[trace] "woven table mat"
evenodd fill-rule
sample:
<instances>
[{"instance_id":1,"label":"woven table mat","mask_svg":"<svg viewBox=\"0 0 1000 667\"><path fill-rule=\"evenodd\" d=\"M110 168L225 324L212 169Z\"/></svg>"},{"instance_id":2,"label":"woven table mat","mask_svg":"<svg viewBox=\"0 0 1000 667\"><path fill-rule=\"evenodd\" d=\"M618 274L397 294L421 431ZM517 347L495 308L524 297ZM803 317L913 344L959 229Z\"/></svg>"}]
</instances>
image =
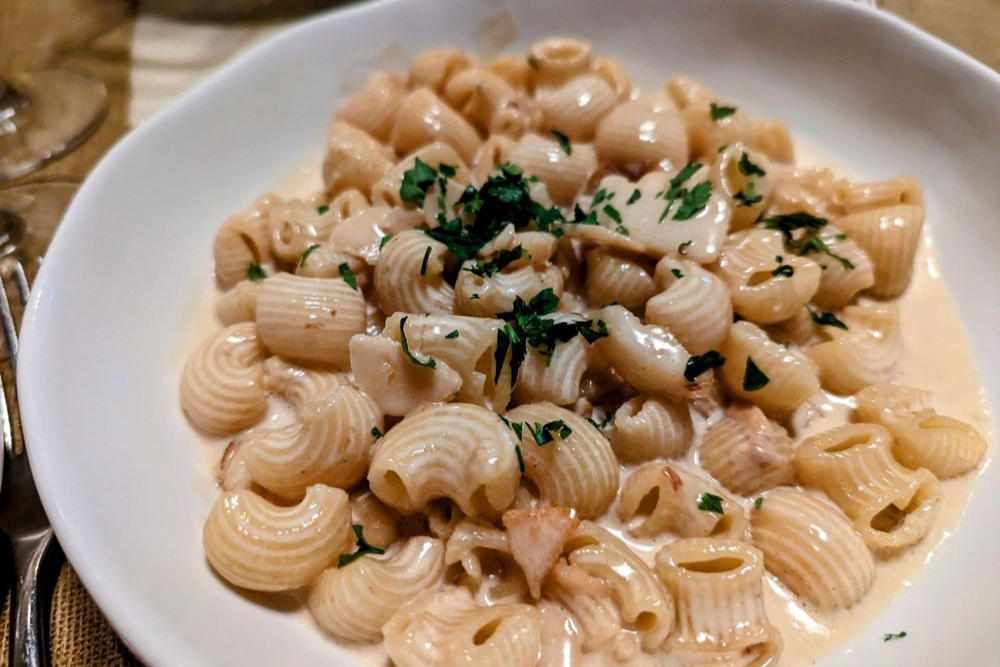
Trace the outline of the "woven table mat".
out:
<instances>
[{"instance_id":1,"label":"woven table mat","mask_svg":"<svg viewBox=\"0 0 1000 667\"><path fill-rule=\"evenodd\" d=\"M135 24L133 1L127 0L0 0L0 70L16 71L49 66L64 66L90 73L104 81L109 91L109 113L97 133L71 154L18 181L29 182L64 179L82 180L102 155L128 129L130 104L140 118L148 115L142 110L158 108L159 100L131 100L132 52ZM140 664L122 644L84 588L69 564L63 566L54 590L50 620L50 647L55 667L132 667ZM883 0L882 5L962 49L1000 71L1000 0ZM0 616L0 667L8 667L9 597ZM192 32L200 27L192 24Z\"/></svg>"}]
</instances>

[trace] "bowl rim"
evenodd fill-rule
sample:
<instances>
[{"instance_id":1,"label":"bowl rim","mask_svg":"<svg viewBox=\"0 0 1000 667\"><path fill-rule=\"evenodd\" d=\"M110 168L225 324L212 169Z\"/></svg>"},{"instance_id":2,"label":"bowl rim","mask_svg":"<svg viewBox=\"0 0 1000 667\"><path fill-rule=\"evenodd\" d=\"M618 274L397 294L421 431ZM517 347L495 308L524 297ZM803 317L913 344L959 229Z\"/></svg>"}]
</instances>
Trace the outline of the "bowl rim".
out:
<instances>
[{"instance_id":1,"label":"bowl rim","mask_svg":"<svg viewBox=\"0 0 1000 667\"><path fill-rule=\"evenodd\" d=\"M45 415L44 386L48 381L35 371L41 361L42 345L37 343L48 309L44 297L55 278L54 264L43 264L34 284L24 316L16 382L21 402L22 427L31 467L42 502L62 549L70 563L87 563L78 530L71 518L72 508L63 504L55 477L59 464L58 458L44 452L49 429ZM92 195L118 163L129 158L134 147L169 123L175 114L199 103L219 84L253 66L316 25L404 4L410 5L420 0L371 0L335 8L308 17L263 40L207 76L140 125L127 133L103 156L84 181L50 246L50 252L60 256L70 252L68 245L69 231L97 223L80 214ZM187 651L184 645L171 642L173 635L163 628L150 629L133 604L136 595L128 589L106 583L97 569L90 566L75 569L81 581L119 636L142 662L153 667L166 667L172 664L205 665L204 659ZM841 13L862 16L879 24L891 37L935 54L951 76L974 77L974 85L995 95L1000 106L1000 74L966 53L898 16L863 3L849 0L812 0L809 4L796 0L772 0L776 4L794 6L796 10L813 12L819 17ZM718 3L745 4L754 0L712 0ZM521 0L506 0L514 5Z\"/></svg>"}]
</instances>

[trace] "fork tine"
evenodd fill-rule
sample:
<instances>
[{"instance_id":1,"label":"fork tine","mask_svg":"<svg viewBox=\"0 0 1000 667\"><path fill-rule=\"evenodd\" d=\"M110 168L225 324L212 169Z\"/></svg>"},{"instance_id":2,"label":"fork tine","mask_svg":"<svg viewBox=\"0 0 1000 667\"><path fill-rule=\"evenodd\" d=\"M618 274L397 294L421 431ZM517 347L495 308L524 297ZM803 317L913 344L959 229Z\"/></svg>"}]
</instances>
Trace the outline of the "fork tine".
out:
<instances>
[{"instance_id":1,"label":"fork tine","mask_svg":"<svg viewBox=\"0 0 1000 667\"><path fill-rule=\"evenodd\" d=\"M20 261L14 262L13 273L16 284L21 300L22 306L26 305L28 300L30 290L27 279L25 270L23 265Z\"/></svg>"},{"instance_id":2,"label":"fork tine","mask_svg":"<svg viewBox=\"0 0 1000 667\"><path fill-rule=\"evenodd\" d=\"M9 278L5 277L6 271L0 271L0 321L2 325L4 338L9 361L16 375L18 346L17 331L15 320L8 293ZM14 262L12 272L18 291L23 298L28 293L27 283L21 262Z\"/></svg>"}]
</instances>

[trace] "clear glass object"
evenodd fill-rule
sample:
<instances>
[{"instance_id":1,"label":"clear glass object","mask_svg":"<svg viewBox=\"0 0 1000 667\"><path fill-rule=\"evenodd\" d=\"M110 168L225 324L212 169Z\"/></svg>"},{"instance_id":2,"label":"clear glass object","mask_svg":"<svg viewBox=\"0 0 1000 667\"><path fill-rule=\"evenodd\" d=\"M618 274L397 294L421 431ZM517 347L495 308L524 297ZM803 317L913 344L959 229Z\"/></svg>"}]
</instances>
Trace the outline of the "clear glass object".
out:
<instances>
[{"instance_id":1,"label":"clear glass object","mask_svg":"<svg viewBox=\"0 0 1000 667\"><path fill-rule=\"evenodd\" d=\"M29 283L33 280L51 240L67 208L78 188L78 184L71 182L41 182L0 190L0 263L15 260L22 264Z\"/></svg>"},{"instance_id":2,"label":"clear glass object","mask_svg":"<svg viewBox=\"0 0 1000 667\"><path fill-rule=\"evenodd\" d=\"M76 147L100 126L107 108L107 91L102 82L91 77L66 70L48 70L5 77L0 73L0 182L8 181L31 172Z\"/></svg>"}]
</instances>

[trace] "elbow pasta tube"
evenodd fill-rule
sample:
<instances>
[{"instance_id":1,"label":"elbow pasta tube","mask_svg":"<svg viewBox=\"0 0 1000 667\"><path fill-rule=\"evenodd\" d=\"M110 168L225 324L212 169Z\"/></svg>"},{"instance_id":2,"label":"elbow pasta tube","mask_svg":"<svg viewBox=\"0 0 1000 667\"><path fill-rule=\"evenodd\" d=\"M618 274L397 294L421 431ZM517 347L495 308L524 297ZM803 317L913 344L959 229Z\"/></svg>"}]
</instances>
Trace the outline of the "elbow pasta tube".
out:
<instances>
[{"instance_id":1,"label":"elbow pasta tube","mask_svg":"<svg viewBox=\"0 0 1000 667\"><path fill-rule=\"evenodd\" d=\"M488 134L500 134L517 138L539 125L540 117L533 101L518 91L500 76L482 68L470 68L452 77L444 89L443 97L452 107L458 110L480 130Z\"/></svg>"},{"instance_id":2,"label":"elbow pasta tube","mask_svg":"<svg viewBox=\"0 0 1000 667\"><path fill-rule=\"evenodd\" d=\"M648 300L658 291L653 276L652 265L616 252L600 248L589 250L586 256L587 264L586 296L592 306L603 306L617 303L634 312L640 312Z\"/></svg>"},{"instance_id":3,"label":"elbow pasta tube","mask_svg":"<svg viewBox=\"0 0 1000 667\"><path fill-rule=\"evenodd\" d=\"M413 230L395 235L382 251L374 273L374 289L383 312L426 313L451 313L454 309L455 295L453 287L445 280L444 275L447 247L421 231Z\"/></svg>"},{"instance_id":4,"label":"elbow pasta tube","mask_svg":"<svg viewBox=\"0 0 1000 667\"><path fill-rule=\"evenodd\" d=\"M371 201L373 205L398 209L405 206L400 194L402 184L406 172L414 168L417 158L437 171L443 164L455 169L455 175L450 178L449 184L453 183L463 185L469 183L469 173L466 164L453 147L438 141L418 149L396 164L371 188ZM427 191L425 202L435 202L440 187L435 182ZM422 216L414 214L418 220Z\"/></svg>"},{"instance_id":5,"label":"elbow pasta tube","mask_svg":"<svg viewBox=\"0 0 1000 667\"><path fill-rule=\"evenodd\" d=\"M212 508L204 528L204 546L209 562L217 573L233 585L250 590L270 592L298 589L310 583L342 553L346 552L353 540L347 492L317 484L307 489L304 498L294 507L277 506L247 488L224 493Z\"/></svg>"},{"instance_id":6,"label":"elbow pasta tube","mask_svg":"<svg viewBox=\"0 0 1000 667\"><path fill-rule=\"evenodd\" d=\"M956 476L978 467L985 458L988 448L986 439L968 424L951 417L939 415L936 411L925 406L926 394L916 389L891 384L879 384L866 387L855 396L858 419L885 427L893 437L893 455L903 465L912 469L925 468L940 479Z\"/></svg>"},{"instance_id":7,"label":"elbow pasta tube","mask_svg":"<svg viewBox=\"0 0 1000 667\"><path fill-rule=\"evenodd\" d=\"M339 370L349 368L349 343L352 336L365 330L366 322L366 306L363 294L342 279L326 279L299 277L289 274L281 274L265 280L258 297L257 312L257 327L261 341L271 352L291 358L331 365Z\"/></svg>"},{"instance_id":8,"label":"elbow pasta tube","mask_svg":"<svg viewBox=\"0 0 1000 667\"><path fill-rule=\"evenodd\" d=\"M812 299L813 303L819 307L831 310L839 310L852 302L857 295L874 285L875 279L872 263L867 254L854 242L833 225L826 225L818 232L818 237L837 258L818 252L809 252L805 256L820 265L822 272L819 287Z\"/></svg>"},{"instance_id":9,"label":"elbow pasta tube","mask_svg":"<svg viewBox=\"0 0 1000 667\"><path fill-rule=\"evenodd\" d=\"M797 356L782 346L770 340L762 330L749 322L742 321L733 324L721 351L726 360L721 369L721 375L729 392L738 398L755 404L771 416L779 417L790 413L820 390L816 369L812 362Z\"/></svg>"},{"instance_id":10,"label":"elbow pasta tube","mask_svg":"<svg viewBox=\"0 0 1000 667\"><path fill-rule=\"evenodd\" d=\"M676 630L670 642L673 650L683 654L691 654L694 659L719 661L738 660L737 664L759 667L769 664L780 654L782 646L781 636L768 619L764 605L764 555L756 548L739 541L702 538L680 539L666 546L656 555L656 570L672 594L676 607Z\"/></svg>"},{"instance_id":11,"label":"elbow pasta tube","mask_svg":"<svg viewBox=\"0 0 1000 667\"><path fill-rule=\"evenodd\" d=\"M520 476L513 435L495 413L477 406L466 404L449 404L424 407L408 415L382 438L374 454L368 476L370 487L377 497L391 507L404 512L414 512L422 509L434 498L447 498L454 501L467 516L497 516L513 502Z\"/></svg>"},{"instance_id":12,"label":"elbow pasta tube","mask_svg":"<svg viewBox=\"0 0 1000 667\"><path fill-rule=\"evenodd\" d=\"M605 605L613 605L621 622L635 629L641 639L642 647L648 651L655 651L665 643L673 628L674 616L674 601L645 562L614 535L592 522L584 520L563 548L571 578L573 572L601 583L604 589ZM566 591L556 584L554 597L576 615L577 609L585 610L589 606L586 599L565 596ZM588 638L591 648L596 643Z\"/></svg>"},{"instance_id":13,"label":"elbow pasta tube","mask_svg":"<svg viewBox=\"0 0 1000 667\"><path fill-rule=\"evenodd\" d=\"M268 233L267 216L270 210L282 200L274 195L267 195L260 198L247 210L228 219L216 235L213 247L215 274L220 287L227 289L248 278L248 270L251 265L259 266L267 263L271 260Z\"/></svg>"},{"instance_id":14,"label":"elbow pasta tube","mask_svg":"<svg viewBox=\"0 0 1000 667\"><path fill-rule=\"evenodd\" d=\"M710 160L716 156L720 148L739 142L746 143L752 139L754 131L751 121L743 111L713 98L712 92L698 82L685 76L675 76L668 81L667 91L684 116L687 125L691 156L696 159Z\"/></svg>"},{"instance_id":15,"label":"elbow pasta tube","mask_svg":"<svg viewBox=\"0 0 1000 667\"><path fill-rule=\"evenodd\" d=\"M687 451L693 439L693 430L690 412L687 405L652 396L640 395L625 402L614 413L614 427L611 437L612 446L618 459L627 462L642 462L660 458L681 458Z\"/></svg>"},{"instance_id":16,"label":"elbow pasta tube","mask_svg":"<svg viewBox=\"0 0 1000 667\"><path fill-rule=\"evenodd\" d=\"M660 169L666 171L682 167L688 160L688 139L684 120L674 104L666 94L657 92L641 95L634 100L626 101L609 113L598 126L594 142L599 158L635 176L639 176L651 169Z\"/></svg>"},{"instance_id":17,"label":"elbow pasta tube","mask_svg":"<svg viewBox=\"0 0 1000 667\"><path fill-rule=\"evenodd\" d=\"M265 354L254 323L239 323L226 328L203 343L188 360L182 373L180 395L182 409L196 427L207 433L223 435L233 434L260 421L267 411L267 397L265 391L262 364Z\"/></svg>"},{"instance_id":18,"label":"elbow pasta tube","mask_svg":"<svg viewBox=\"0 0 1000 667\"><path fill-rule=\"evenodd\" d=\"M923 205L900 205L869 209L843 216L835 223L846 235L864 251L871 260L874 272L874 284L869 291L875 298L888 299L900 296L909 284L917 250L921 242L925 211Z\"/></svg>"},{"instance_id":19,"label":"elbow pasta tube","mask_svg":"<svg viewBox=\"0 0 1000 667\"><path fill-rule=\"evenodd\" d=\"M901 353L902 344L898 309L893 305L867 307L850 305L842 312L841 319L847 327L846 331L836 327L824 327L824 332L831 339L807 348L807 354L817 366L821 384L827 389L838 394L849 395L859 391L867 385L886 381L892 377Z\"/></svg>"},{"instance_id":20,"label":"elbow pasta tube","mask_svg":"<svg viewBox=\"0 0 1000 667\"><path fill-rule=\"evenodd\" d=\"M450 47L439 47L425 50L416 56L411 65L408 79L411 88L427 88L437 93L441 93L453 76L475 65L475 61L473 57L456 48Z\"/></svg>"},{"instance_id":21,"label":"elbow pasta tube","mask_svg":"<svg viewBox=\"0 0 1000 667\"><path fill-rule=\"evenodd\" d=\"M246 322L253 322L256 318L256 310L257 298L260 287L259 283L251 281L242 281L234 287L220 296L216 306L216 310L219 321L225 326Z\"/></svg>"},{"instance_id":22,"label":"elbow pasta tube","mask_svg":"<svg viewBox=\"0 0 1000 667\"><path fill-rule=\"evenodd\" d=\"M781 487L767 492L761 499L760 506L751 511L751 532L754 546L763 551L766 568L793 593L821 610L847 609L859 602L870 590L875 580L875 564L871 553L838 507L824 498L791 488Z\"/></svg>"},{"instance_id":23,"label":"elbow pasta tube","mask_svg":"<svg viewBox=\"0 0 1000 667\"><path fill-rule=\"evenodd\" d=\"M484 667L536 667L541 649L540 617L536 607L527 604L505 603L483 607L477 606L467 589L458 588L446 591L428 591L394 614L383 630L387 653L397 667L451 667L455 665L474 665Z\"/></svg>"},{"instance_id":24,"label":"elbow pasta tube","mask_svg":"<svg viewBox=\"0 0 1000 667\"><path fill-rule=\"evenodd\" d=\"M733 144L723 149L711 169L712 183L721 190L733 212L730 227L730 231L739 231L752 226L761 216L768 205L772 189L772 177L768 175L769 171L774 172L768 160L761 154L741 144Z\"/></svg>"},{"instance_id":25,"label":"elbow pasta tube","mask_svg":"<svg viewBox=\"0 0 1000 667\"><path fill-rule=\"evenodd\" d=\"M709 427L703 436L698 452L701 465L726 488L740 495L749 496L767 489L794 482L791 460L794 444L784 428L768 419L760 409L754 406L741 406L733 404L719 421Z\"/></svg>"},{"instance_id":26,"label":"elbow pasta tube","mask_svg":"<svg viewBox=\"0 0 1000 667\"><path fill-rule=\"evenodd\" d=\"M549 359L534 349L530 349L520 371L513 395L515 400L520 403L547 402L562 406L573 405L580 398L581 382L586 369L587 346L581 338L577 337L557 347Z\"/></svg>"},{"instance_id":27,"label":"elbow pasta tube","mask_svg":"<svg viewBox=\"0 0 1000 667\"><path fill-rule=\"evenodd\" d=\"M572 145L572 153L567 155L555 139L528 132L512 148L509 153L509 160L522 168L525 173L538 178L545 184L549 195L556 204L563 205L570 204L597 170L597 157L592 145L584 143L576 143Z\"/></svg>"},{"instance_id":28,"label":"elbow pasta tube","mask_svg":"<svg viewBox=\"0 0 1000 667\"><path fill-rule=\"evenodd\" d=\"M299 415L307 405L324 399L338 389L352 385L349 374L332 372L323 369L293 364L279 357L270 357L264 363L265 385L269 392L282 396Z\"/></svg>"},{"instance_id":29,"label":"elbow pasta tube","mask_svg":"<svg viewBox=\"0 0 1000 667\"><path fill-rule=\"evenodd\" d=\"M538 268L531 266L524 266L507 271L502 271L490 277L476 275L469 270L472 265L467 263L460 272L455 284L456 305L462 313L470 316L491 318L499 313L512 311L517 296L527 301L546 289L551 289L558 297L563 292L564 276L558 268L553 266Z\"/></svg>"},{"instance_id":30,"label":"elbow pasta tube","mask_svg":"<svg viewBox=\"0 0 1000 667\"><path fill-rule=\"evenodd\" d=\"M385 426L373 401L354 387L344 386L300 411L300 423L278 428L247 444L245 459L250 475L258 484L279 496L297 498L310 486L317 484L349 489L364 477L375 441L373 434Z\"/></svg>"},{"instance_id":31,"label":"elbow pasta tube","mask_svg":"<svg viewBox=\"0 0 1000 667\"><path fill-rule=\"evenodd\" d=\"M519 91L529 94L533 92L535 79L535 71L525 58L510 56L499 56L486 65L487 70L498 76Z\"/></svg>"},{"instance_id":32,"label":"elbow pasta tube","mask_svg":"<svg viewBox=\"0 0 1000 667\"><path fill-rule=\"evenodd\" d=\"M540 501L547 505L574 508L581 518L593 518L603 513L613 500L618 486L618 468L610 443L605 436L579 415L548 403L520 405L504 415L508 423L521 425L520 451L524 462L524 474L538 489ZM544 425L559 421L569 432L564 434L555 426L551 432L546 430Z\"/></svg>"},{"instance_id":33,"label":"elbow pasta tube","mask_svg":"<svg viewBox=\"0 0 1000 667\"><path fill-rule=\"evenodd\" d=\"M389 558L363 557L346 567L327 569L311 587L308 597L308 608L321 628L339 638L351 642L374 642L382 638L382 628L400 608L424 590L433 587L442 579L445 570L444 547L440 540L428 537L413 537L408 539L399 552Z\"/></svg>"},{"instance_id":34,"label":"elbow pasta tube","mask_svg":"<svg viewBox=\"0 0 1000 667\"><path fill-rule=\"evenodd\" d=\"M481 144L481 140L475 128L461 115L451 108L432 91L421 88L410 93L400 105L390 139L392 147L399 153L404 154L436 142L441 142L450 146L462 157L463 162L470 163Z\"/></svg>"},{"instance_id":35,"label":"elbow pasta tube","mask_svg":"<svg viewBox=\"0 0 1000 667\"><path fill-rule=\"evenodd\" d=\"M665 257L658 262L655 272L655 281L662 291L650 298L645 305L646 323L664 327L674 335L684 348L693 355L702 354L713 349L718 349L725 340L733 320L733 309L728 289L720 279L694 262Z\"/></svg>"},{"instance_id":36,"label":"elbow pasta tube","mask_svg":"<svg viewBox=\"0 0 1000 667\"><path fill-rule=\"evenodd\" d=\"M393 74L377 70L368 78L363 87L341 106L336 113L336 118L363 131L378 141L384 143L388 141L399 108L408 93L405 81Z\"/></svg>"},{"instance_id":37,"label":"elbow pasta tube","mask_svg":"<svg viewBox=\"0 0 1000 667\"><path fill-rule=\"evenodd\" d=\"M866 544L878 554L889 554L917 543L927 534L940 508L942 493L938 480L926 469L908 470L893 459L891 454L892 440L890 434L881 426L849 423L804 440L794 452L792 460L797 474L807 484L821 490L843 509Z\"/></svg>"},{"instance_id":38,"label":"elbow pasta tube","mask_svg":"<svg viewBox=\"0 0 1000 667\"><path fill-rule=\"evenodd\" d=\"M373 185L381 179L392 167L392 151L361 130L338 120L331 129L327 139L326 151L323 164L323 181L328 195L332 197L346 190L356 189L364 193L370 192Z\"/></svg>"},{"instance_id":39,"label":"elbow pasta tube","mask_svg":"<svg viewBox=\"0 0 1000 667\"><path fill-rule=\"evenodd\" d=\"M672 532L684 537L726 537L743 540L747 526L746 512L740 502L707 474L687 464L673 463L650 463L637 468L626 481L621 491L618 510L619 516L631 533L642 536L652 536Z\"/></svg>"},{"instance_id":40,"label":"elbow pasta tube","mask_svg":"<svg viewBox=\"0 0 1000 667\"><path fill-rule=\"evenodd\" d=\"M364 489L351 494L350 499L352 525L357 524L362 526L365 539L373 546L384 549L388 548L399 536L398 517L368 489Z\"/></svg>"},{"instance_id":41,"label":"elbow pasta tube","mask_svg":"<svg viewBox=\"0 0 1000 667\"><path fill-rule=\"evenodd\" d=\"M754 125L753 136L751 147L763 153L770 159L778 163L791 164L795 163L793 142L785 124L780 121L771 119L759 122Z\"/></svg>"},{"instance_id":42,"label":"elbow pasta tube","mask_svg":"<svg viewBox=\"0 0 1000 667\"><path fill-rule=\"evenodd\" d=\"M789 254L784 249L784 243L781 232L759 229L733 233L722 250L716 265L716 272L728 286L734 311L743 318L758 324L770 324L787 319L809 302L819 287L822 272L820 266L811 260Z\"/></svg>"},{"instance_id":43,"label":"elbow pasta tube","mask_svg":"<svg viewBox=\"0 0 1000 667\"><path fill-rule=\"evenodd\" d=\"M591 141L594 137L595 131L602 119L606 117L617 104L617 93L599 74L588 72L571 78L560 84L554 85L540 84L535 90L535 100L543 116L543 125L546 129L559 132L573 141Z\"/></svg>"}]
</instances>

